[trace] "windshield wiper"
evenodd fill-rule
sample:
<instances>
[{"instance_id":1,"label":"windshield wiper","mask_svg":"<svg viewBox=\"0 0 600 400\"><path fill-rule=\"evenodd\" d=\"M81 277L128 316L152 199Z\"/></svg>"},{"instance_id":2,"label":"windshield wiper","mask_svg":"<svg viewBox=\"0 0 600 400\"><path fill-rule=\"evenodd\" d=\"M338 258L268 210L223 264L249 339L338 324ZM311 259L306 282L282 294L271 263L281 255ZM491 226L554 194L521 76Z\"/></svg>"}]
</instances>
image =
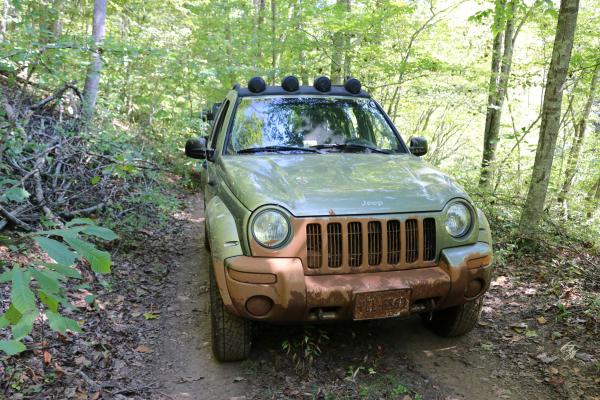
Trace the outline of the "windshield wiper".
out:
<instances>
[{"instance_id":1,"label":"windshield wiper","mask_svg":"<svg viewBox=\"0 0 600 400\"><path fill-rule=\"evenodd\" d=\"M245 154L265 152L293 151L300 151L314 153L322 153L318 149L301 147L291 146L276 145L274 146L257 147L244 149L237 151L238 154Z\"/></svg>"},{"instance_id":2,"label":"windshield wiper","mask_svg":"<svg viewBox=\"0 0 600 400\"><path fill-rule=\"evenodd\" d=\"M381 153L386 154L391 154L391 151L365 145L357 143L339 143L337 144L322 144L318 145L310 146L311 149L338 149L342 150L351 149L356 149L369 150L373 152Z\"/></svg>"}]
</instances>

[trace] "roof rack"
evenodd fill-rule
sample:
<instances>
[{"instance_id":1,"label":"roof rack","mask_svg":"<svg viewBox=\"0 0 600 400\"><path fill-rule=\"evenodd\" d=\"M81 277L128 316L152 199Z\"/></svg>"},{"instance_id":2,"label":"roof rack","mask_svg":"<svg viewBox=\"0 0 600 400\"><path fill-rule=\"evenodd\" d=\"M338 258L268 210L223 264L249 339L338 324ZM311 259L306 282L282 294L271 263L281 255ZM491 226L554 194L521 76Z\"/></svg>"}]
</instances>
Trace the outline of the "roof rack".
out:
<instances>
[{"instance_id":1,"label":"roof rack","mask_svg":"<svg viewBox=\"0 0 600 400\"><path fill-rule=\"evenodd\" d=\"M331 80L327 77L323 76L316 78L312 86L300 86L297 78L293 76L287 76L282 81L281 86L267 86L263 78L259 77L254 77L248 81L248 88L242 87L238 84L234 85L232 89L238 92L239 97L267 96L276 95L314 95L337 96L344 96L368 98L372 97L366 91L362 90L361 84L359 80L354 78L348 78L343 85L331 85Z\"/></svg>"}]
</instances>

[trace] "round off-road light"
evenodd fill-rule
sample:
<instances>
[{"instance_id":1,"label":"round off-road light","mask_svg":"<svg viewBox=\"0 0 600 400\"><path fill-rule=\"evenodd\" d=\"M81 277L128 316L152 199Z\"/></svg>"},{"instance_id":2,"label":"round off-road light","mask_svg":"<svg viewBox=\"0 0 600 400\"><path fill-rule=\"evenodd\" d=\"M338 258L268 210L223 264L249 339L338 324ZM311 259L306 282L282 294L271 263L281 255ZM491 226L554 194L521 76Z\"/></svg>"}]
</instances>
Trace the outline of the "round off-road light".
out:
<instances>
[{"instance_id":1,"label":"round off-road light","mask_svg":"<svg viewBox=\"0 0 600 400\"><path fill-rule=\"evenodd\" d=\"M347 91L353 94L359 94L361 90L361 84L359 80L355 78L350 78L345 82L344 87Z\"/></svg>"},{"instance_id":2,"label":"round off-road light","mask_svg":"<svg viewBox=\"0 0 600 400\"><path fill-rule=\"evenodd\" d=\"M255 239L261 246L269 248L277 248L284 244L288 238L290 233L290 225L286 216L281 211L270 209L259 212L252 224L252 233Z\"/></svg>"},{"instance_id":3,"label":"round off-road light","mask_svg":"<svg viewBox=\"0 0 600 400\"><path fill-rule=\"evenodd\" d=\"M324 76L323 76L316 78L314 82L314 87L321 92L328 92L331 88L331 82L329 78Z\"/></svg>"},{"instance_id":4,"label":"round off-road light","mask_svg":"<svg viewBox=\"0 0 600 400\"><path fill-rule=\"evenodd\" d=\"M454 202L447 209L445 227L447 232L452 236L456 238L464 236L470 229L472 221L471 213L468 207L462 202Z\"/></svg>"},{"instance_id":5,"label":"round off-road light","mask_svg":"<svg viewBox=\"0 0 600 400\"><path fill-rule=\"evenodd\" d=\"M294 76L287 76L282 80L282 84L281 85L284 90L289 92L293 92L298 90L300 85L299 84L299 80Z\"/></svg>"},{"instance_id":6,"label":"round off-road light","mask_svg":"<svg viewBox=\"0 0 600 400\"><path fill-rule=\"evenodd\" d=\"M252 77L248 83L248 88L250 92L254 93L258 93L263 92L266 88L266 84L263 78L261 77Z\"/></svg>"}]
</instances>

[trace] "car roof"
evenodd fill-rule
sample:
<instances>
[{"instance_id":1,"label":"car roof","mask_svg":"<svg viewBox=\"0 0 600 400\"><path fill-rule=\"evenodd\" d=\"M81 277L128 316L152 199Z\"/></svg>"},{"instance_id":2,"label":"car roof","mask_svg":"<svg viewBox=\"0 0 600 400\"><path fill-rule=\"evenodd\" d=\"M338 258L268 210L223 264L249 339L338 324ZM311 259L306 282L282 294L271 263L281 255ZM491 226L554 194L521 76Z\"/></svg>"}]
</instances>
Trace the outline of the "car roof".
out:
<instances>
[{"instance_id":1,"label":"car roof","mask_svg":"<svg viewBox=\"0 0 600 400\"><path fill-rule=\"evenodd\" d=\"M250 97L273 96L281 95L284 96L307 95L328 96L336 96L366 98L372 98L366 91L362 90L356 94L351 93L345 89L343 85L332 85L330 90L326 92L322 92L318 90L313 86L300 86L298 90L291 92L284 89L280 86L266 86L265 90L257 93L251 92L248 88L235 85L232 89L237 92L239 97Z\"/></svg>"}]
</instances>

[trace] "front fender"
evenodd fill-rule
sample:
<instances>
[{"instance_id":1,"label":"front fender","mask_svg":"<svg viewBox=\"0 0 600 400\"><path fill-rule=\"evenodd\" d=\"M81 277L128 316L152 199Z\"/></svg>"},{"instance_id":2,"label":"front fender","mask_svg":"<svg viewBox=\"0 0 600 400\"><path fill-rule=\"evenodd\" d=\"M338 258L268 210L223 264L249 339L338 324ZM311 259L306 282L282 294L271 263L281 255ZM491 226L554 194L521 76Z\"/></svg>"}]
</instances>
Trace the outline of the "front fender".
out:
<instances>
[{"instance_id":1,"label":"front fender","mask_svg":"<svg viewBox=\"0 0 600 400\"><path fill-rule=\"evenodd\" d=\"M487 243L491 248L492 244L492 239L490 226L488 221L485 215L479 207L477 210L479 226L479 232L478 241Z\"/></svg>"},{"instance_id":2,"label":"front fender","mask_svg":"<svg viewBox=\"0 0 600 400\"><path fill-rule=\"evenodd\" d=\"M217 195L210 199L206 206L206 215L207 229L211 252L212 264L219 291L224 304L229 310L235 312L232 302L227 289L225 274L225 259L232 257L244 255L242 249L234 217L225 204Z\"/></svg>"}]
</instances>

